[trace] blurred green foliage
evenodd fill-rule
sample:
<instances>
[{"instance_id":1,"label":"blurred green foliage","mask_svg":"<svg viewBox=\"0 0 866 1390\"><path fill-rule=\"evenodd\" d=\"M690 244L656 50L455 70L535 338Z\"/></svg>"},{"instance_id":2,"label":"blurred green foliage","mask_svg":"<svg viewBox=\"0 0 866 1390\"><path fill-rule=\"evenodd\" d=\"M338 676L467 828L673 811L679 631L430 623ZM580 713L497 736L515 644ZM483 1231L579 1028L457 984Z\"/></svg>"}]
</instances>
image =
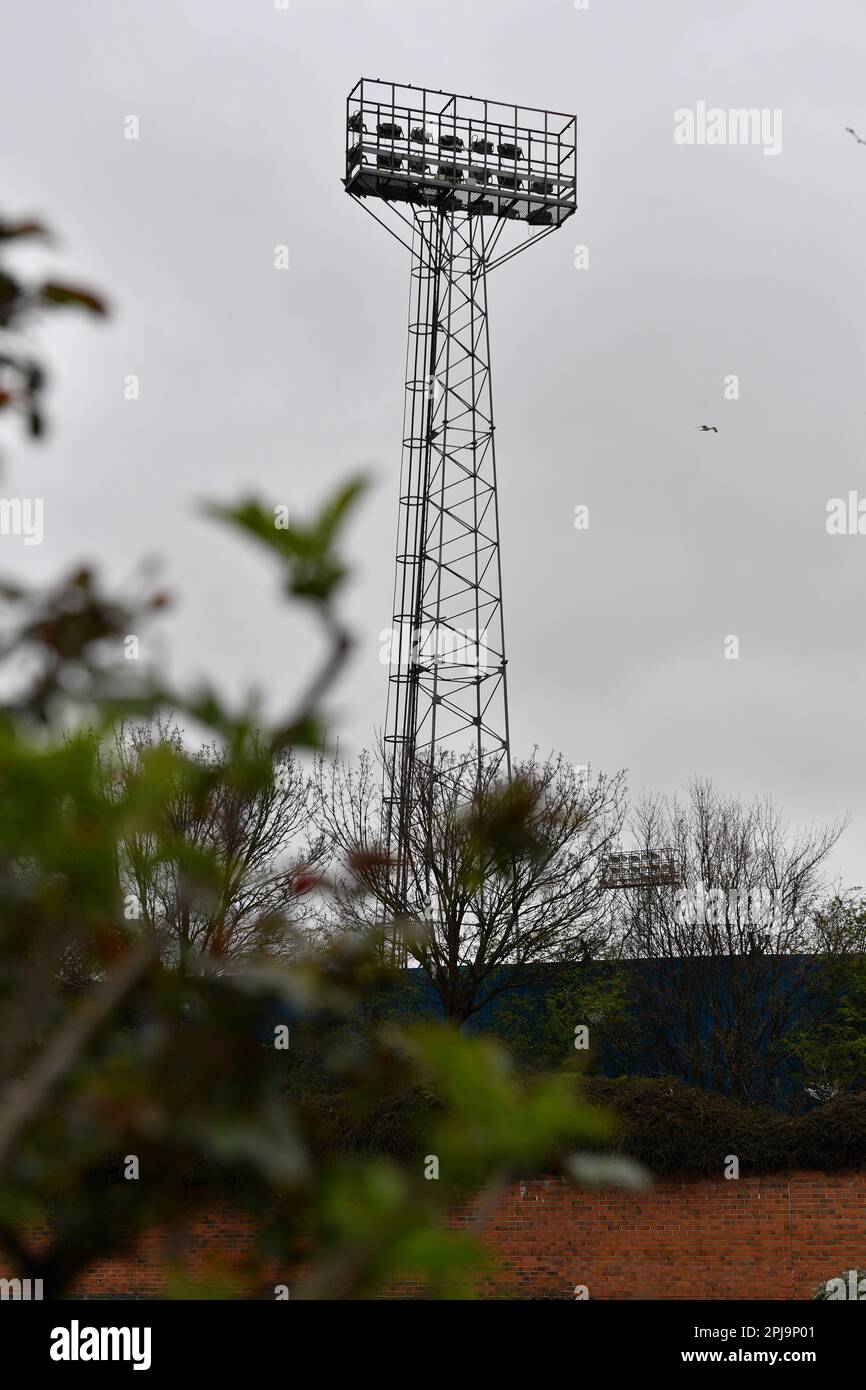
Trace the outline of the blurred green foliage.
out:
<instances>
[{"instance_id":1,"label":"blurred green foliage","mask_svg":"<svg viewBox=\"0 0 866 1390\"><path fill-rule=\"evenodd\" d=\"M613 962L597 962L570 969L539 991L525 990L521 996L506 996L499 1002L490 1024L490 1030L505 1041L516 1064L526 1073L566 1066L592 1075L602 1071L604 1058L615 1058L620 1069L627 1070L629 1061L640 1049L628 972ZM579 1040L587 1046L575 1047L577 1028L583 1029Z\"/></svg>"},{"instance_id":2,"label":"blurred green foliage","mask_svg":"<svg viewBox=\"0 0 866 1390\"><path fill-rule=\"evenodd\" d=\"M353 1023L389 981L376 932L338 934L325 950L313 950L287 914L276 922L271 904L263 940L281 936L281 950L231 956L218 920L203 949L179 953L124 889L122 862L129 841L147 844L151 870L170 862L190 911L214 914L225 866L211 848L166 829L165 802L178 784L196 808L226 789L248 798L270 787L286 750L321 747L325 734L324 704L352 646L337 607L348 574L339 550L343 528L363 485L355 479L310 520L278 525L278 510L253 499L211 511L269 553L285 594L317 615L326 652L296 704L265 729L252 699L238 714L209 683L190 693L174 690L123 660L124 641L167 602L159 592L126 598L106 593L93 567L82 567L44 594L10 582L0 589L0 660L3 664L0 716L0 1251L14 1272L43 1280L47 1298L67 1293L83 1270L155 1227L173 1229L225 1196L251 1215L256 1237L245 1271L251 1296L288 1282L294 1298L373 1295L408 1277L440 1297L469 1294L485 1260L476 1241L444 1224L455 1201L482 1192L491 1197L511 1175L569 1159L573 1142L603 1137L606 1122L563 1077L522 1086L500 1047L446 1027L378 1020L359 1030ZM333 1143L340 1107L328 1108L327 1096L348 1095L358 1121L419 1088L434 1100L432 1123L396 1104L397 1153ZM219 759L198 758L177 739L145 745L119 776L118 739L136 720L189 719L220 745ZM0 310L8 327L45 305L72 304L102 313L99 297L51 281L30 291L5 271L0 276ZM30 366L6 357L0 370L25 382L0 405L22 404L35 430L39 381ZM192 1286L179 1271L174 1292L224 1297L225 1270L217 1266ZM0 237L42 234L38 224L6 224ZM477 826L495 858L501 828Z\"/></svg>"},{"instance_id":3,"label":"blurred green foliage","mask_svg":"<svg viewBox=\"0 0 866 1390\"><path fill-rule=\"evenodd\" d=\"M102 318L108 311L104 299L90 289L51 279L30 283L6 264L0 268L0 412L15 412L24 419L29 434L34 438L42 435L45 429L44 398L48 378L45 367L23 343L22 328L28 325L44 311L69 307L80 309ZM7 219L0 216L0 250L7 250L14 245L50 241L50 234L44 223L32 218Z\"/></svg>"},{"instance_id":4,"label":"blurred green foliage","mask_svg":"<svg viewBox=\"0 0 866 1390\"><path fill-rule=\"evenodd\" d=\"M814 1099L825 1101L840 1093L866 1091L866 955L857 951L838 955L826 954L819 962L816 986L803 1011L803 1016L792 1032L791 1051L801 1064L805 1084ZM835 895L816 912L816 923L825 934L842 929L852 941L862 943L866 926L866 898L859 889Z\"/></svg>"}]
</instances>

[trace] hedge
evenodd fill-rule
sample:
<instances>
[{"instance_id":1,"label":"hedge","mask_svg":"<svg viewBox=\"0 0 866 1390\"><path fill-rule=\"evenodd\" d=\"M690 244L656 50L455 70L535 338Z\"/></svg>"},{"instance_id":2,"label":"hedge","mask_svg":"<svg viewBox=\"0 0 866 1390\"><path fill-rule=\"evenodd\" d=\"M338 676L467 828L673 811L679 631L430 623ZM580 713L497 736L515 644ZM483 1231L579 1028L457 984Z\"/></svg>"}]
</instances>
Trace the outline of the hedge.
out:
<instances>
[{"instance_id":1,"label":"hedge","mask_svg":"<svg viewBox=\"0 0 866 1390\"><path fill-rule=\"evenodd\" d=\"M616 1149L642 1162L654 1173L672 1175L719 1175L728 1154L739 1158L740 1173L765 1173L789 1169L838 1170L866 1167L866 1093L843 1095L802 1115L787 1116L773 1110L750 1107L720 1095L690 1087L673 1078L638 1078L621 1080L591 1079L583 1083L586 1096L615 1115L621 1127Z\"/></svg>"},{"instance_id":2,"label":"hedge","mask_svg":"<svg viewBox=\"0 0 866 1390\"><path fill-rule=\"evenodd\" d=\"M737 1156L741 1175L798 1169L830 1171L866 1167L866 1094L843 1095L800 1116L786 1116L772 1110L750 1107L720 1095L690 1087L673 1078L641 1078L623 1079L590 1078L578 1083L585 1098L609 1113L614 1121L615 1139L599 1146L639 1160L656 1176L722 1175L727 1156ZM333 1093L323 1100L335 1148L343 1152L374 1151L404 1157L417 1153L436 1107L436 1098L419 1088L393 1096L359 1122Z\"/></svg>"}]
</instances>

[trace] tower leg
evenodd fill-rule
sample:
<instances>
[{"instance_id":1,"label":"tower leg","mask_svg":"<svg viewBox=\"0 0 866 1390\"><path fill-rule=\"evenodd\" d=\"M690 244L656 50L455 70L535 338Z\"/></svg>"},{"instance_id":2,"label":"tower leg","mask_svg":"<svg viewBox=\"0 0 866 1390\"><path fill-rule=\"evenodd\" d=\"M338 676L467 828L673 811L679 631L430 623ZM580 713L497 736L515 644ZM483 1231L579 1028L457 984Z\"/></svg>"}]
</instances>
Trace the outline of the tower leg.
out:
<instances>
[{"instance_id":1,"label":"tower leg","mask_svg":"<svg viewBox=\"0 0 866 1390\"><path fill-rule=\"evenodd\" d=\"M430 209L416 212L411 269L410 306L389 697L385 729L386 833L392 865L394 899L411 912L424 867L411 864L411 831L417 808L419 774L473 771L476 786L491 769L511 776L493 415L484 255L487 235L485 218Z\"/></svg>"}]
</instances>

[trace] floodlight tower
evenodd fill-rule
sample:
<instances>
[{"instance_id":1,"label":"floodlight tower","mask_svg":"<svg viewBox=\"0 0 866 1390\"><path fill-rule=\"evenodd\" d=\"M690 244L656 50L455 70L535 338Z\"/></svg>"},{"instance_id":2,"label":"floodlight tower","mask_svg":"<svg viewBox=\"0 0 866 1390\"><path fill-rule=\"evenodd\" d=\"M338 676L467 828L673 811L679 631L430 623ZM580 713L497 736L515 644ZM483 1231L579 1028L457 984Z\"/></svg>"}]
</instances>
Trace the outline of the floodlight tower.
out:
<instances>
[{"instance_id":1,"label":"floodlight tower","mask_svg":"<svg viewBox=\"0 0 866 1390\"><path fill-rule=\"evenodd\" d=\"M558 228L576 210L576 117L377 80L361 79L348 96L346 114L346 190L410 252L410 297L395 587L385 734L387 837L398 900L404 900L418 763L432 764L440 747L454 751L461 772L469 766L478 782L489 767L511 771L486 278L490 271Z\"/></svg>"}]
</instances>

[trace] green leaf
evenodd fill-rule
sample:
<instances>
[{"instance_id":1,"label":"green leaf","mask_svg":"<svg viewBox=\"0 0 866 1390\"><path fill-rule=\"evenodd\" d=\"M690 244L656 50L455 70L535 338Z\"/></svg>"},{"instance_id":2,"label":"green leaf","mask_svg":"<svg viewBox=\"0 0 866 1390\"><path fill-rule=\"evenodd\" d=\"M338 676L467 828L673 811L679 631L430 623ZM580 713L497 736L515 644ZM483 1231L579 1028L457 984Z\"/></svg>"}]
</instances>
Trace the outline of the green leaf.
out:
<instances>
[{"instance_id":1,"label":"green leaf","mask_svg":"<svg viewBox=\"0 0 866 1390\"><path fill-rule=\"evenodd\" d=\"M207 514L244 532L265 546L282 561L286 569L286 589L293 596L328 603L345 578L347 571L335 553L335 546L348 515L365 486L364 480L358 477L340 490L323 508L318 518L306 525L296 522L285 528L276 525L277 508L268 507L252 496L232 506L207 504L205 508Z\"/></svg>"}]
</instances>

